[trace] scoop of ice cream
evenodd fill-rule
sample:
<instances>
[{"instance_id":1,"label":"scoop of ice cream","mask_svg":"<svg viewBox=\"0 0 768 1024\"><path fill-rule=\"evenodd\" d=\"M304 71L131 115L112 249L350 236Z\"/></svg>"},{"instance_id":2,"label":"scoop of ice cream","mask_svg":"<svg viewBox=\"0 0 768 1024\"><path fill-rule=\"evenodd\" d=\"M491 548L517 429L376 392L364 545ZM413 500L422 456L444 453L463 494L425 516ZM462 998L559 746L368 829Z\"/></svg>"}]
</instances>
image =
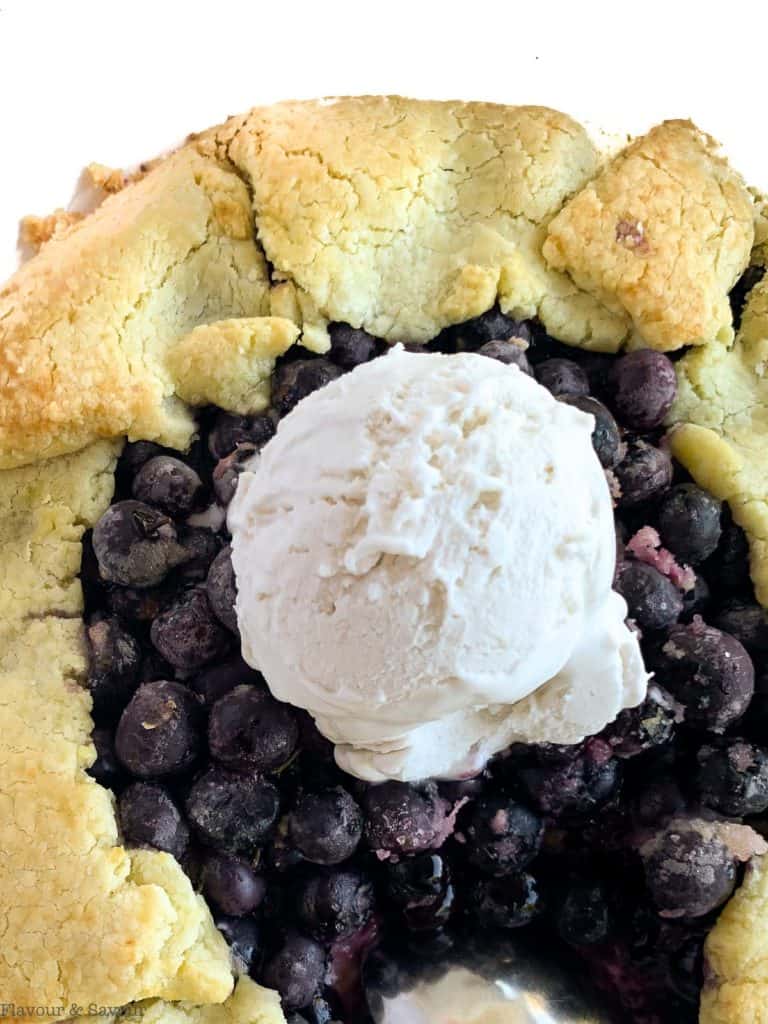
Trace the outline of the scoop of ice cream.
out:
<instances>
[{"instance_id":1,"label":"scoop of ice cream","mask_svg":"<svg viewBox=\"0 0 768 1024\"><path fill-rule=\"evenodd\" d=\"M611 589L615 555L612 505L605 476L591 446L592 417L558 400L516 368L479 355L416 355L398 348L306 397L283 421L251 470L242 474L230 516L238 594L237 610L245 660L262 671L276 697L308 710L336 748L337 761L347 771L368 780L471 776L494 754L514 741L576 743L643 698L647 680L636 636L625 627L626 605Z\"/></svg>"}]
</instances>

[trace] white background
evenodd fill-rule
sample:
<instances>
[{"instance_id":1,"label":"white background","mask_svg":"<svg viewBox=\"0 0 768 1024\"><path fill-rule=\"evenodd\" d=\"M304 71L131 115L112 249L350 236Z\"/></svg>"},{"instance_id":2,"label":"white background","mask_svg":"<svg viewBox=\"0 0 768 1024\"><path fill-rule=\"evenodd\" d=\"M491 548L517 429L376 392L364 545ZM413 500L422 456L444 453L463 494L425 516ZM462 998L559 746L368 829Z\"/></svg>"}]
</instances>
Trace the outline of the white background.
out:
<instances>
[{"instance_id":1,"label":"white background","mask_svg":"<svg viewBox=\"0 0 768 1024\"><path fill-rule=\"evenodd\" d=\"M458 97L553 105L614 130L641 131L663 117L690 116L722 141L734 162L753 183L768 187L768 11L765 4L621 0L610 2L483 0L424 2L417 0L292 0L209 1L149 0L0 0L0 281L14 267L18 217L26 213L46 213L69 202L81 167L92 160L118 166L137 162L176 142L187 133L255 104L285 98L361 92L392 92L438 98Z\"/></svg>"}]
</instances>

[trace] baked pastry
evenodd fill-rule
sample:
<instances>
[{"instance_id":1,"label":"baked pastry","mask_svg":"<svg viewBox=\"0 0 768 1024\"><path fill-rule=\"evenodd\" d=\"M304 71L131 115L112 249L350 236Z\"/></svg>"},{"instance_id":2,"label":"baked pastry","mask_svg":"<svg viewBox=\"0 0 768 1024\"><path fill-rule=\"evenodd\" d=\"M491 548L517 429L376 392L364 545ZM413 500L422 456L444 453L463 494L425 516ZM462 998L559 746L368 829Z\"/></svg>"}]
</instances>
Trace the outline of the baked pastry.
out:
<instances>
[{"instance_id":1,"label":"baked pastry","mask_svg":"<svg viewBox=\"0 0 768 1024\"><path fill-rule=\"evenodd\" d=\"M745 577L747 535L756 599L768 605L768 474L762 449L764 368L768 352L768 283L758 283L766 236L761 203L693 124L668 121L607 157L573 119L549 109L369 97L258 108L193 138L76 223L63 224L0 293L0 526L4 548L0 600L0 908L0 993L11 1018L33 1004L53 1020L151 999L141 1011L162 1020L278 1022L276 995L242 976L233 992L232 947L243 963L254 953L241 925L257 902L260 882L230 856L269 847L269 871L292 887L296 860L327 865L356 850L362 822L344 856L312 851L296 808L278 822L277 791L287 811L298 786L289 766L301 727L308 768L336 787L340 779L307 722L279 719L284 752L268 764L257 821L243 841L222 836L206 802L228 780L188 774L199 706L254 678L235 657L221 517L200 511L201 492L224 505L235 487L239 444L254 452L275 426L269 407L285 414L303 395L395 342L453 351L491 344L495 355L531 367L553 392L588 404L596 389L628 431L608 456L620 514L631 528L626 566L616 583L651 640L672 629L654 664L677 700L659 693L572 752L540 749L512 752L527 786L529 847L539 850L542 817L549 821L546 855L572 867L596 856L607 867L604 879L575 878L556 927L624 1002L621 1020L660 1020L661 1005L694 1020L700 943L711 928L700 1016L704 1024L768 1021L768 941L760 910L768 898L762 839L749 825L768 805L768 755L761 746L764 692L752 701L751 659L762 669L768 628ZM408 788L433 830L412 852L432 856L446 821L480 851L467 868L485 923L519 925L536 909L532 875L517 873L503 896L482 858L499 856L487 824L511 795L492 781L482 801L473 789ZM355 895L351 926L319 910L318 880L302 881L304 936L271 952L260 979L281 988L287 1009L304 1009L316 991L330 937L355 929L372 945L371 888L353 860L347 879L322 874ZM451 912L441 853L433 891L420 891L407 861L382 884L396 918L433 936ZM126 737L140 694L172 710L182 743L170 768L123 741L116 764L111 743L118 720ZM121 511L108 513L117 470L118 502L139 501L155 518L141 520L143 561L120 547ZM352 821L364 803L368 847L384 846L375 803L351 784L333 795L334 813ZM218 895L218 930L202 895L180 803L198 839L217 849L204 863L202 888ZM673 468L659 436L665 416L672 453L700 488L668 491ZM681 764L694 764L695 794L679 792L668 756L677 729ZM226 878L249 892L245 918L220 917ZM688 686L702 665L726 696L714 709ZM184 590L183 614L201 624L205 652L187 650L175 603ZM158 477L145 467L168 448L184 454L197 433L207 439ZM617 866L628 890L645 871L647 886L633 907L614 894ZM717 910L733 889L740 860L753 860L748 879L714 925ZM636 914L632 935L608 933L610 916ZM680 624L703 610L723 630ZM669 400L669 352L684 349ZM626 763L627 799L616 809L620 764ZM591 405L607 424L601 444L618 428L603 405ZM709 605L705 580L732 591ZM82 537L99 522L102 530L87 544L81 573ZM714 498L729 503L722 538L719 514ZM615 369L614 353L644 351ZM504 870L528 866L519 850ZM178 770L169 793L155 783ZM226 660L229 683L209 666ZM683 880L675 903L668 872ZM292 955L305 974L298 994Z\"/></svg>"}]
</instances>

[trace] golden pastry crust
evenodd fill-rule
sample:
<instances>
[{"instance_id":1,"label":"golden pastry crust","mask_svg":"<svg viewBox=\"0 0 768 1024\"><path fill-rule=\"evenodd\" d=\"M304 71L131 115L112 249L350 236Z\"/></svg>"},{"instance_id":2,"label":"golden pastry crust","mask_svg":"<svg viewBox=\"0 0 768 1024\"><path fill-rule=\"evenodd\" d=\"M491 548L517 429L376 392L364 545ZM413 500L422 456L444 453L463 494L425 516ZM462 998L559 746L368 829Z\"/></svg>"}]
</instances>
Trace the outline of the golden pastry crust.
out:
<instances>
[{"instance_id":1,"label":"golden pastry crust","mask_svg":"<svg viewBox=\"0 0 768 1024\"><path fill-rule=\"evenodd\" d=\"M64 1008L49 1015L66 1018L72 1003L116 1005L150 996L210 1002L224 1001L232 987L229 953L204 904L175 860L167 854L123 850L118 839L112 796L84 772L96 756L91 741L90 698L82 684L86 668L79 581L80 539L112 497L115 445L103 441L79 453L31 467L0 473L0 535L4 558L0 602L0 820L0 905L3 909L0 931L0 989L5 1003Z\"/></svg>"},{"instance_id":2,"label":"golden pastry crust","mask_svg":"<svg viewBox=\"0 0 768 1024\"><path fill-rule=\"evenodd\" d=\"M258 237L277 275L293 281L304 326L320 349L328 321L342 320L391 341L424 342L445 326L479 315L499 300L502 309L520 317L539 314L550 332L567 341L613 350L627 334L627 318L608 313L599 301L578 290L567 276L549 270L540 256L546 225L568 197L582 188L598 169L598 155L583 128L567 116L543 107L508 107L479 103L411 101L396 97L362 97L318 103L297 102L256 109L197 139L200 150L226 156L251 184Z\"/></svg>"},{"instance_id":3,"label":"golden pastry crust","mask_svg":"<svg viewBox=\"0 0 768 1024\"><path fill-rule=\"evenodd\" d=\"M168 345L199 323L231 316L257 316L267 312L268 284L264 258L253 240L248 192L238 176L188 148L168 158L142 180L111 197L61 239L53 239L0 290L0 468L8 468L79 449L101 438L125 435L154 439L184 449L193 430L193 421L184 406L173 397L174 386L164 362Z\"/></svg>"},{"instance_id":4,"label":"golden pastry crust","mask_svg":"<svg viewBox=\"0 0 768 1024\"><path fill-rule=\"evenodd\" d=\"M688 122L669 120L626 148L602 173L565 206L549 226L543 256L553 268L569 273L575 281L616 313L630 316L637 342L664 351L733 338L728 293L747 265L754 237L754 210L751 196L739 176L717 155L714 141Z\"/></svg>"},{"instance_id":5,"label":"golden pastry crust","mask_svg":"<svg viewBox=\"0 0 768 1024\"><path fill-rule=\"evenodd\" d=\"M142 1024L286 1024L277 993L259 986L245 975L239 979L232 994L224 1003L216 1005L195 1005L185 1002L171 1004L161 1000L146 1001L130 1007L116 1018L123 1023L140 1017ZM87 1024L87 1017L80 1024Z\"/></svg>"},{"instance_id":6,"label":"golden pastry crust","mask_svg":"<svg viewBox=\"0 0 768 1024\"><path fill-rule=\"evenodd\" d=\"M702 995L700 1014L700 1024L768 1024L768 929L765 922L768 917L768 863L766 858L759 858L750 864L743 884L722 912L706 943L705 952L705 983Z\"/></svg>"},{"instance_id":7,"label":"golden pastry crust","mask_svg":"<svg viewBox=\"0 0 768 1024\"><path fill-rule=\"evenodd\" d=\"M670 422L677 425L671 436L672 451L699 484L729 503L735 521L744 528L750 541L751 570L758 600L768 607L768 462L765 455L768 434L768 278L752 290L744 312L738 338L732 347L717 343L690 352L676 364L679 394L670 416Z\"/></svg>"},{"instance_id":8,"label":"golden pastry crust","mask_svg":"<svg viewBox=\"0 0 768 1024\"><path fill-rule=\"evenodd\" d=\"M168 352L167 363L178 397L194 406L212 404L243 415L261 412L268 407L270 400L270 380L276 358L284 353L298 339L299 329L291 320L278 317L241 317L198 326L173 345Z\"/></svg>"}]
</instances>

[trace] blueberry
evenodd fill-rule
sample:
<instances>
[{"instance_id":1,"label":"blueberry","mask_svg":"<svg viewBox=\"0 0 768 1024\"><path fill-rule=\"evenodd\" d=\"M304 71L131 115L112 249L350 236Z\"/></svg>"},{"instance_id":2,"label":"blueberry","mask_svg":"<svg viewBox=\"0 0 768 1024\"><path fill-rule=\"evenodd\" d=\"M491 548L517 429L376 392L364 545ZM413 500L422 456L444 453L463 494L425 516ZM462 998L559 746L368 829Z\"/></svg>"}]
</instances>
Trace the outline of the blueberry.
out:
<instances>
[{"instance_id":1,"label":"blueberry","mask_svg":"<svg viewBox=\"0 0 768 1024\"><path fill-rule=\"evenodd\" d=\"M652 566L638 561L626 561L617 574L615 588L624 598L627 604L629 618L633 619L643 630L661 630L670 628L678 619L683 609L683 601L681 593L669 579Z\"/></svg>"},{"instance_id":2,"label":"blueberry","mask_svg":"<svg viewBox=\"0 0 768 1024\"><path fill-rule=\"evenodd\" d=\"M178 459L167 455L158 455L144 463L134 477L132 489L133 498L157 508L171 516L183 516L192 511L199 499L203 489L200 477L190 466Z\"/></svg>"},{"instance_id":3,"label":"blueberry","mask_svg":"<svg viewBox=\"0 0 768 1024\"><path fill-rule=\"evenodd\" d=\"M87 684L94 703L94 714L100 718L107 716L112 717L120 713L138 685L141 660L141 650L138 642L114 617L106 618L94 618L87 627L86 634L89 658Z\"/></svg>"},{"instance_id":4,"label":"blueberry","mask_svg":"<svg viewBox=\"0 0 768 1024\"><path fill-rule=\"evenodd\" d=\"M270 413L251 417L247 417L224 412L220 412L208 437L208 450L215 460L220 460L228 456L241 444L252 444L258 450L271 439L275 432L275 420Z\"/></svg>"},{"instance_id":5,"label":"blueberry","mask_svg":"<svg viewBox=\"0 0 768 1024\"><path fill-rule=\"evenodd\" d=\"M612 928L612 916L605 887L599 880L579 879L571 883L555 909L554 918L557 932L564 941L572 945L581 946L594 945L605 941L610 935Z\"/></svg>"},{"instance_id":6,"label":"blueberry","mask_svg":"<svg viewBox=\"0 0 768 1024\"><path fill-rule=\"evenodd\" d=\"M526 807L506 797L500 796L490 796L475 802L461 828L467 839L467 857L472 864L489 874L504 875L520 871L532 861L539 851L543 834L543 824L540 818Z\"/></svg>"},{"instance_id":7,"label":"blueberry","mask_svg":"<svg viewBox=\"0 0 768 1024\"><path fill-rule=\"evenodd\" d=\"M656 653L654 665L658 681L684 706L686 723L694 727L720 733L739 719L748 706L754 691L754 667L747 651L735 638L698 620L690 624L673 626L667 640Z\"/></svg>"},{"instance_id":8,"label":"blueberry","mask_svg":"<svg viewBox=\"0 0 768 1024\"><path fill-rule=\"evenodd\" d=\"M616 360L609 375L608 387L612 392L612 404L618 419L631 430L650 431L661 425L677 394L677 382L674 366L670 359L662 353L647 348L629 353Z\"/></svg>"},{"instance_id":9,"label":"blueberry","mask_svg":"<svg viewBox=\"0 0 768 1024\"><path fill-rule=\"evenodd\" d=\"M361 329L357 329L343 323L336 322L329 325L329 333L331 341L330 357L333 362L345 370L350 370L359 365L372 360L377 353L379 343L378 339Z\"/></svg>"},{"instance_id":10,"label":"blueberry","mask_svg":"<svg viewBox=\"0 0 768 1024\"><path fill-rule=\"evenodd\" d=\"M539 383L549 390L555 397L566 396L586 396L589 392L589 381L586 373L578 364L571 360L564 358L551 358L539 364L536 368L536 377Z\"/></svg>"},{"instance_id":11,"label":"blueberry","mask_svg":"<svg viewBox=\"0 0 768 1024\"><path fill-rule=\"evenodd\" d=\"M721 607L713 619L714 624L723 631L736 637L752 655L768 654L768 617L763 608L753 601L730 598Z\"/></svg>"},{"instance_id":12,"label":"blueberry","mask_svg":"<svg viewBox=\"0 0 768 1024\"><path fill-rule=\"evenodd\" d=\"M249 666L239 654L226 661L217 663L203 669L200 673L189 680L189 685L200 695L207 706L213 705L218 699L238 686L246 684L266 686L263 676L257 671Z\"/></svg>"},{"instance_id":13,"label":"blueberry","mask_svg":"<svg viewBox=\"0 0 768 1024\"><path fill-rule=\"evenodd\" d=\"M592 445L603 467L607 469L613 468L618 463L622 453L621 437L617 423L611 413L603 404L593 397L576 395L563 395L560 400L594 417L595 423L592 434Z\"/></svg>"},{"instance_id":14,"label":"blueberry","mask_svg":"<svg viewBox=\"0 0 768 1024\"><path fill-rule=\"evenodd\" d=\"M267 987L277 990L281 997L283 1008L289 1010L301 1009L309 1004L322 985L325 973L326 959L324 950L317 942L295 933L289 933L281 946L265 964L260 981Z\"/></svg>"},{"instance_id":15,"label":"blueberry","mask_svg":"<svg viewBox=\"0 0 768 1024\"><path fill-rule=\"evenodd\" d=\"M553 817L583 817L593 813L608 802L615 794L620 784L621 774L619 762L613 755L609 744L602 740L593 739L566 756L549 758L539 755L537 762L520 770L520 781L535 805L543 814Z\"/></svg>"},{"instance_id":16,"label":"blueberry","mask_svg":"<svg viewBox=\"0 0 768 1024\"><path fill-rule=\"evenodd\" d=\"M154 620L150 633L152 643L161 655L177 669L196 670L225 653L229 645L229 632L219 623L212 610L204 588L198 585L183 593Z\"/></svg>"},{"instance_id":17,"label":"blueberry","mask_svg":"<svg viewBox=\"0 0 768 1024\"><path fill-rule=\"evenodd\" d=\"M673 737L677 713L668 694L664 693L659 686L652 685L645 700L636 707L623 709L614 721L605 728L600 736L609 743L614 754L621 758L631 758L668 743Z\"/></svg>"},{"instance_id":18,"label":"blueberry","mask_svg":"<svg viewBox=\"0 0 768 1024\"><path fill-rule=\"evenodd\" d=\"M540 913L540 897L535 879L527 872L506 878L492 878L476 882L470 889L468 904L479 925L492 928L512 929L528 925Z\"/></svg>"},{"instance_id":19,"label":"blueberry","mask_svg":"<svg viewBox=\"0 0 768 1024\"><path fill-rule=\"evenodd\" d=\"M732 739L718 745L707 745L698 750L695 786L702 803L724 815L738 817L761 814L768 809L768 750L741 739Z\"/></svg>"},{"instance_id":20,"label":"blueberry","mask_svg":"<svg viewBox=\"0 0 768 1024\"><path fill-rule=\"evenodd\" d=\"M504 341L513 338L519 340L526 346L532 342L532 335L528 325L501 312L497 306L496 306L477 317L457 325L450 329L455 336L460 339L462 348L476 348L486 343L499 340Z\"/></svg>"},{"instance_id":21,"label":"blueberry","mask_svg":"<svg viewBox=\"0 0 768 1024\"><path fill-rule=\"evenodd\" d=\"M360 840L363 829L362 811L349 793L340 786L317 793L306 794L298 802L289 816L288 823L289 838L305 859L315 864L328 865L338 864L353 854Z\"/></svg>"},{"instance_id":22,"label":"blueberry","mask_svg":"<svg viewBox=\"0 0 768 1024\"><path fill-rule=\"evenodd\" d=\"M205 580L211 565L221 548L221 542L218 536L210 529L203 527L186 527L179 537L179 541L187 554L186 559L177 572L177 577L181 585L201 582Z\"/></svg>"},{"instance_id":23,"label":"blueberry","mask_svg":"<svg viewBox=\"0 0 768 1024\"><path fill-rule=\"evenodd\" d=\"M312 876L305 880L298 890L297 899L297 913L300 924L307 933L321 941L329 941L352 933L363 927L373 912L374 902L373 885L358 872L351 870L336 870Z\"/></svg>"},{"instance_id":24,"label":"blueberry","mask_svg":"<svg viewBox=\"0 0 768 1024\"><path fill-rule=\"evenodd\" d=\"M388 864L386 885L387 903L396 906L409 929L416 931L433 930L446 924L452 911L454 900L454 891L447 862L443 856L437 853L425 853Z\"/></svg>"},{"instance_id":25,"label":"blueberry","mask_svg":"<svg viewBox=\"0 0 768 1024\"><path fill-rule=\"evenodd\" d=\"M229 945L235 971L238 974L248 974L255 968L261 947L260 940L260 931L257 923L252 917L244 916L240 917L224 915L219 915L214 918L214 923Z\"/></svg>"},{"instance_id":26,"label":"blueberry","mask_svg":"<svg viewBox=\"0 0 768 1024\"><path fill-rule=\"evenodd\" d=\"M406 855L430 849L441 842L442 803L433 785L418 786L392 781L369 787L365 795L365 838L370 848L378 852Z\"/></svg>"},{"instance_id":27,"label":"blueberry","mask_svg":"<svg viewBox=\"0 0 768 1024\"><path fill-rule=\"evenodd\" d=\"M755 685L755 693L744 718L740 724L740 728L748 735L760 742L768 742L768 671L764 668L756 674Z\"/></svg>"},{"instance_id":28,"label":"blueberry","mask_svg":"<svg viewBox=\"0 0 768 1024\"><path fill-rule=\"evenodd\" d=\"M185 559L186 553L177 540L176 528L165 514L139 501L125 499L109 507L96 524L93 531L93 545L102 578L108 582L137 587L151 587L161 582L169 571Z\"/></svg>"},{"instance_id":29,"label":"blueberry","mask_svg":"<svg viewBox=\"0 0 768 1024\"><path fill-rule=\"evenodd\" d=\"M711 555L717 547L721 534L721 503L705 491L691 483L684 483L671 488L661 501L658 514L658 528L663 543L679 560L696 566Z\"/></svg>"},{"instance_id":30,"label":"blueberry","mask_svg":"<svg viewBox=\"0 0 768 1024\"><path fill-rule=\"evenodd\" d=\"M506 365L514 365L527 375L532 376L533 372L527 357L525 344L513 338L508 340L495 340L485 343L477 350L477 354L494 359Z\"/></svg>"},{"instance_id":31,"label":"blueberry","mask_svg":"<svg viewBox=\"0 0 768 1024\"><path fill-rule=\"evenodd\" d=\"M724 844L716 836L703 833L693 825L678 825L673 823L644 843L640 850L648 889L658 912L665 918L700 917L722 905L732 893L736 880L735 860Z\"/></svg>"},{"instance_id":32,"label":"blueberry","mask_svg":"<svg viewBox=\"0 0 768 1024\"><path fill-rule=\"evenodd\" d=\"M128 442L124 447L118 463L118 474L125 472L132 478L144 464L152 458L166 454L167 450L162 446L153 442L146 441Z\"/></svg>"},{"instance_id":33,"label":"blueberry","mask_svg":"<svg viewBox=\"0 0 768 1024\"><path fill-rule=\"evenodd\" d=\"M203 840L218 850L249 855L268 841L274 829L279 811L279 797L277 789L268 781L251 774L236 773L221 767L209 767L193 784L186 799L186 810L190 823Z\"/></svg>"},{"instance_id":34,"label":"blueberry","mask_svg":"<svg viewBox=\"0 0 768 1024\"><path fill-rule=\"evenodd\" d=\"M106 602L110 610L122 619L137 622L147 623L153 621L170 600L172 592L166 583L155 587L135 587L113 586L108 589L106 596Z\"/></svg>"},{"instance_id":35,"label":"blueberry","mask_svg":"<svg viewBox=\"0 0 768 1024\"><path fill-rule=\"evenodd\" d=\"M664 450L654 446L639 438L629 441L625 456L615 468L615 473L621 489L620 507L630 507L661 496L670 486L673 478L673 467L670 455Z\"/></svg>"},{"instance_id":36,"label":"blueberry","mask_svg":"<svg viewBox=\"0 0 768 1024\"><path fill-rule=\"evenodd\" d=\"M189 843L189 830L177 806L164 788L154 783L136 782L125 788L118 798L118 815L122 833L127 845L135 847L148 847L167 852L180 860L186 851Z\"/></svg>"},{"instance_id":37,"label":"blueberry","mask_svg":"<svg viewBox=\"0 0 768 1024\"><path fill-rule=\"evenodd\" d=\"M213 471L212 479L214 491L218 500L222 505L227 506L231 501L235 493L240 474L245 470L259 450L255 445L248 443L241 443L229 454L219 461Z\"/></svg>"},{"instance_id":38,"label":"blueberry","mask_svg":"<svg viewBox=\"0 0 768 1024\"><path fill-rule=\"evenodd\" d=\"M122 781L122 768L116 756L114 748L114 737L111 730L104 728L94 728L91 738L96 751L96 757L88 772L101 786L113 789Z\"/></svg>"},{"instance_id":39,"label":"blueberry","mask_svg":"<svg viewBox=\"0 0 768 1024\"><path fill-rule=\"evenodd\" d=\"M189 689L177 682L157 681L142 684L123 712L117 728L115 747L120 762L133 774L141 778L151 778L184 771L195 761L199 748L200 704Z\"/></svg>"},{"instance_id":40,"label":"blueberry","mask_svg":"<svg viewBox=\"0 0 768 1024\"><path fill-rule=\"evenodd\" d=\"M285 765L296 749L299 733L297 721L291 707L276 700L264 689L251 685L239 685L216 701L211 710L208 729L208 741L212 756L226 766L237 770L266 772L275 771Z\"/></svg>"},{"instance_id":41,"label":"blueberry","mask_svg":"<svg viewBox=\"0 0 768 1024\"><path fill-rule=\"evenodd\" d=\"M284 416L293 409L300 400L339 377L342 371L338 366L324 358L313 358L281 363L276 367L273 378L272 397L275 408L280 416Z\"/></svg>"},{"instance_id":42,"label":"blueberry","mask_svg":"<svg viewBox=\"0 0 768 1024\"><path fill-rule=\"evenodd\" d=\"M211 563L206 582L206 592L210 606L219 621L225 625L232 633L239 634L235 605L237 594L236 580L231 555L231 546L225 546Z\"/></svg>"},{"instance_id":43,"label":"blueberry","mask_svg":"<svg viewBox=\"0 0 768 1024\"><path fill-rule=\"evenodd\" d=\"M750 583L749 558L749 548L746 536L742 528L734 524L729 524L724 527L718 547L705 566L705 571L718 590L736 591L748 588Z\"/></svg>"},{"instance_id":44,"label":"blueberry","mask_svg":"<svg viewBox=\"0 0 768 1024\"><path fill-rule=\"evenodd\" d=\"M263 877L256 873L246 861L228 854L210 853L206 858L202 869L201 880L202 890L207 900L225 914L236 917L252 913L262 904L266 890L266 884Z\"/></svg>"}]
</instances>

